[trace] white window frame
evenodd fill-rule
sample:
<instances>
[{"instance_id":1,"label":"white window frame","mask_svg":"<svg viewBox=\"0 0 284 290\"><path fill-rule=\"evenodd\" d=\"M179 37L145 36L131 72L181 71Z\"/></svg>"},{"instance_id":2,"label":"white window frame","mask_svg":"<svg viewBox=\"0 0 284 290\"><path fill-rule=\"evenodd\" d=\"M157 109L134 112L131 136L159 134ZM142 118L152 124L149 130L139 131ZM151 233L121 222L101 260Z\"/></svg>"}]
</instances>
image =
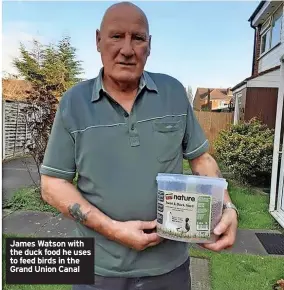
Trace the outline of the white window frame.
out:
<instances>
[{"instance_id":1,"label":"white window frame","mask_svg":"<svg viewBox=\"0 0 284 290\"><path fill-rule=\"evenodd\" d=\"M275 10L273 13L262 26L261 29L260 33L261 37L260 50L260 57L261 57L272 49L276 46L281 42L281 38L279 38L279 42L278 42L272 46L271 47L272 39L272 26L274 22L275 18L275 15L279 10L282 11L281 17L284 17L283 12L283 4L281 3ZM269 36L269 44L267 49L263 51L262 50L264 38L264 37L266 34L268 38ZM281 37L281 32L284 27L282 26L283 20L281 22L280 35Z\"/></svg>"}]
</instances>

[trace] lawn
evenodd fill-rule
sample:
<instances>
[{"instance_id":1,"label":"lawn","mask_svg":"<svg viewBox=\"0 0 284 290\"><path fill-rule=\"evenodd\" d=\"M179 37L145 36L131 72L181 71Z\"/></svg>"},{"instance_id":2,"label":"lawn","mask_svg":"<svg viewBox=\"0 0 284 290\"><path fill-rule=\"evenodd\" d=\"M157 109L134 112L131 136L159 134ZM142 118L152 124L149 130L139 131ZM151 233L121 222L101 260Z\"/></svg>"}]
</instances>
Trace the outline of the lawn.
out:
<instances>
[{"instance_id":1,"label":"lawn","mask_svg":"<svg viewBox=\"0 0 284 290\"><path fill-rule=\"evenodd\" d=\"M5 202L3 206L4 209L8 209L12 211L19 210L31 210L45 212L51 212L55 214L59 212L53 207L48 204L41 199L41 196L39 190L34 187L25 187L20 189L15 192L10 200Z\"/></svg>"},{"instance_id":2,"label":"lawn","mask_svg":"<svg viewBox=\"0 0 284 290\"><path fill-rule=\"evenodd\" d=\"M269 213L269 195L264 194L259 191L255 189L238 185L234 181L229 181L229 188L228 188L230 196L233 202L237 207L240 213L239 224L239 228L246 229L280 229L279 224L275 220Z\"/></svg>"},{"instance_id":3,"label":"lawn","mask_svg":"<svg viewBox=\"0 0 284 290\"><path fill-rule=\"evenodd\" d=\"M203 257L209 259L210 267L210 273L212 286L212 290L264 290L273 289L272 286L278 281L276 280L284 279L284 258L264 256L247 255L224 253L215 253L205 250L190 249L191 256L198 257Z\"/></svg>"}]
</instances>

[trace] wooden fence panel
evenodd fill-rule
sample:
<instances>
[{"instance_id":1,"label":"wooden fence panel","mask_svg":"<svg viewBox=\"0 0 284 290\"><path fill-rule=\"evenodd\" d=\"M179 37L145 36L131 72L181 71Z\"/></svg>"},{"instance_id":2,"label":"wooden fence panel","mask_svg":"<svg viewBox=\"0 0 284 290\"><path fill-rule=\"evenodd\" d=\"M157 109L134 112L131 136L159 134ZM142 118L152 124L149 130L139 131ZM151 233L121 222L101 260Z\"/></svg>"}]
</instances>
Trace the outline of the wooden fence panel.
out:
<instances>
[{"instance_id":1,"label":"wooden fence panel","mask_svg":"<svg viewBox=\"0 0 284 290\"><path fill-rule=\"evenodd\" d=\"M3 113L2 118L3 122L3 138L2 142L3 146L2 158L5 159L13 157L20 155L25 155L26 151L24 147L25 142L30 136L26 124L24 115L20 110L26 106L26 104L18 102L3 102Z\"/></svg>"},{"instance_id":2,"label":"wooden fence panel","mask_svg":"<svg viewBox=\"0 0 284 290\"><path fill-rule=\"evenodd\" d=\"M210 142L210 146L209 150L210 154L214 154L214 149L213 144L217 137L220 131L224 129L228 129L233 122L233 113L225 113L221 112L219 113L213 112L199 111L195 111L195 114L200 124L204 131L206 136Z\"/></svg>"}]
</instances>

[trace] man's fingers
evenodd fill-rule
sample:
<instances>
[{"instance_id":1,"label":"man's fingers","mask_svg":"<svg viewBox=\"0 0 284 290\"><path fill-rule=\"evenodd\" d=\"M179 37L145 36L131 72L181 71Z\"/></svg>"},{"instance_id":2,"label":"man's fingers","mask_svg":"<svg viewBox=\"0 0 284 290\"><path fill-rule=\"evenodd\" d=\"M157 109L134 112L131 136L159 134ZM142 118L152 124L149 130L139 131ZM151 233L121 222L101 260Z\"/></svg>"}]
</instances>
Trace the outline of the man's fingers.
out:
<instances>
[{"instance_id":1,"label":"man's fingers","mask_svg":"<svg viewBox=\"0 0 284 290\"><path fill-rule=\"evenodd\" d=\"M148 245L148 247L155 246L160 243L163 239L164 238L158 237L156 241L152 242L151 241Z\"/></svg>"},{"instance_id":2,"label":"man's fingers","mask_svg":"<svg viewBox=\"0 0 284 290\"><path fill-rule=\"evenodd\" d=\"M214 234L216 235L220 235L224 233L228 228L231 225L232 221L231 215L227 212L225 211L222 217L220 222L218 224L214 230Z\"/></svg>"},{"instance_id":3,"label":"man's fingers","mask_svg":"<svg viewBox=\"0 0 284 290\"><path fill-rule=\"evenodd\" d=\"M222 236L214 243L205 243L201 245L203 247L209 250L215 251L219 251L225 249L231 248L233 246L235 239L235 235L232 234L232 232L228 233L230 234L226 234Z\"/></svg>"},{"instance_id":4,"label":"man's fingers","mask_svg":"<svg viewBox=\"0 0 284 290\"><path fill-rule=\"evenodd\" d=\"M139 229L143 230L148 229L153 229L155 228L157 224L156 225L156 220L152 221L141 221L139 225Z\"/></svg>"},{"instance_id":5,"label":"man's fingers","mask_svg":"<svg viewBox=\"0 0 284 290\"><path fill-rule=\"evenodd\" d=\"M145 239L147 242L147 244L158 241L159 239L160 241L160 235L159 237L157 233L148 233L150 234L145 234Z\"/></svg>"}]
</instances>

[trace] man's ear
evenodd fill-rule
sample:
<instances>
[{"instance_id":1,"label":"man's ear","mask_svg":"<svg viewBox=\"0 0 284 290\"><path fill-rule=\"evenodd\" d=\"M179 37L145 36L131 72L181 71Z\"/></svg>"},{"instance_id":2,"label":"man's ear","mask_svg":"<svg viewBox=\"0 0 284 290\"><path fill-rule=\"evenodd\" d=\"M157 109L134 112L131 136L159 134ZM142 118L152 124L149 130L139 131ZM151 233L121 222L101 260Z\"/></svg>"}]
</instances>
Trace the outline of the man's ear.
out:
<instances>
[{"instance_id":1,"label":"man's ear","mask_svg":"<svg viewBox=\"0 0 284 290\"><path fill-rule=\"evenodd\" d=\"M96 41L97 51L100 52L100 43L101 37L100 32L97 28L96 33Z\"/></svg>"},{"instance_id":2,"label":"man's ear","mask_svg":"<svg viewBox=\"0 0 284 290\"><path fill-rule=\"evenodd\" d=\"M149 44L148 53L148 57L150 55L151 47L151 41L152 37L150 34L149 39Z\"/></svg>"}]
</instances>

